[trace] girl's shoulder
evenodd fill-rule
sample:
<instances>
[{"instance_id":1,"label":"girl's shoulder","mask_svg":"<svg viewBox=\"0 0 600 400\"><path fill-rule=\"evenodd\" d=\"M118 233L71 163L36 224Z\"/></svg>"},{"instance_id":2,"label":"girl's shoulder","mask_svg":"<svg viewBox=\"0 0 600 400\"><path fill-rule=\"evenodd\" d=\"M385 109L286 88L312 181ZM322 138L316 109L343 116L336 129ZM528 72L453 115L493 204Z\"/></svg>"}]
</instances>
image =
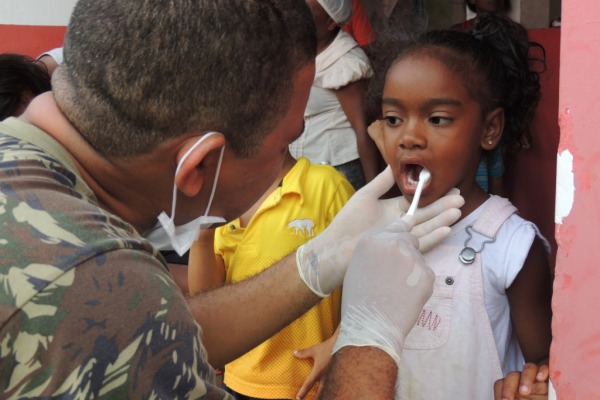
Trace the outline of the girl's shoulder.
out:
<instances>
[{"instance_id":1,"label":"girl's shoulder","mask_svg":"<svg viewBox=\"0 0 600 400\"><path fill-rule=\"evenodd\" d=\"M523 267L535 240L540 239L549 255L550 247L549 243L542 235L536 225L515 213L506 219L497 233L494 242L490 243L484 258L484 275L493 282L498 290L503 293L506 288L510 287L516 277Z\"/></svg>"}]
</instances>

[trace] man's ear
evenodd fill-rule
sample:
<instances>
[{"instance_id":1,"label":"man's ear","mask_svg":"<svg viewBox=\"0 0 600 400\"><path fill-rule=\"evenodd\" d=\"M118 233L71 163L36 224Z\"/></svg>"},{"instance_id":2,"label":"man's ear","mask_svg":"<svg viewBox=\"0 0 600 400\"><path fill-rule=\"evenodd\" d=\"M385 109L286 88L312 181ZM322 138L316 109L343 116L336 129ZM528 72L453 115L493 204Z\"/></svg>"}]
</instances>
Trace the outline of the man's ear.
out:
<instances>
[{"instance_id":1,"label":"man's ear","mask_svg":"<svg viewBox=\"0 0 600 400\"><path fill-rule=\"evenodd\" d=\"M186 140L177 155L177 162L182 163L175 178L175 183L179 190L189 197L197 195L201 189L205 179L206 168L198 168L206 160L206 156L213 151L216 156L215 160L218 161L221 149L225 144L225 139L223 135L219 133L210 135L199 142L200 137L196 136L190 138ZM189 153L182 162L184 155L188 150ZM217 164L215 161L215 169ZM210 173L214 175L214 171Z\"/></svg>"},{"instance_id":2,"label":"man's ear","mask_svg":"<svg viewBox=\"0 0 600 400\"><path fill-rule=\"evenodd\" d=\"M481 147L485 150L491 150L497 147L500 141L504 127L505 119L504 109L499 107L490 112L485 116L484 125L484 131L481 140Z\"/></svg>"},{"instance_id":3,"label":"man's ear","mask_svg":"<svg viewBox=\"0 0 600 400\"><path fill-rule=\"evenodd\" d=\"M367 129L368 134L375 143L386 164L389 164L387 160L385 160L385 150L383 136L383 128L384 120L376 120L372 123L371 123Z\"/></svg>"}]
</instances>

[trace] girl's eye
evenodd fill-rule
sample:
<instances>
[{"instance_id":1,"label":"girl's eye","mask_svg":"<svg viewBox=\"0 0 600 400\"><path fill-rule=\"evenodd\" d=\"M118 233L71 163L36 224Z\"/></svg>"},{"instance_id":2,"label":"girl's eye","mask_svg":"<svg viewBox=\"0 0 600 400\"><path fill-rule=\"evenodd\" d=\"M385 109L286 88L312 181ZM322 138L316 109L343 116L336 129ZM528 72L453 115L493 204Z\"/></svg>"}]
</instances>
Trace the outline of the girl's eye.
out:
<instances>
[{"instance_id":1,"label":"girl's eye","mask_svg":"<svg viewBox=\"0 0 600 400\"><path fill-rule=\"evenodd\" d=\"M390 126L396 126L400 125L402 121L401 120L400 118L393 116L385 116L384 119L387 125Z\"/></svg>"},{"instance_id":2,"label":"girl's eye","mask_svg":"<svg viewBox=\"0 0 600 400\"><path fill-rule=\"evenodd\" d=\"M440 125L442 126L450 124L452 121L452 119L447 117L437 116L433 116L429 118L430 123L431 123L434 125Z\"/></svg>"}]
</instances>

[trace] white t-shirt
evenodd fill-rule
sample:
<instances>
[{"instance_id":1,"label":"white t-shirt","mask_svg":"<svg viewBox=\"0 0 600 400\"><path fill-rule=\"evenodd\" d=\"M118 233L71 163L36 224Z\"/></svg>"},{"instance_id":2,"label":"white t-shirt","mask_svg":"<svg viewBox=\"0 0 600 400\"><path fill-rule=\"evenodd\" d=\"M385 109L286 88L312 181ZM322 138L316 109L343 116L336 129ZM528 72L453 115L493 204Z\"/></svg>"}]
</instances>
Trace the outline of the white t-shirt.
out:
<instances>
[{"instance_id":1,"label":"white t-shirt","mask_svg":"<svg viewBox=\"0 0 600 400\"><path fill-rule=\"evenodd\" d=\"M63 62L63 48L61 47L59 48L55 48L39 55L37 58L38 59L45 55L48 55L53 58L56 63L58 64L62 64Z\"/></svg>"},{"instance_id":2,"label":"white t-shirt","mask_svg":"<svg viewBox=\"0 0 600 400\"><path fill-rule=\"evenodd\" d=\"M290 144L290 152L295 158L306 157L314 164L327 164L336 166L359 158L356 137L355 133L334 91L353 82L372 77L373 73L366 53L361 49L353 38L344 31L340 30L333 42L316 57L316 72L306 109L304 115L305 129L302 135L297 140Z\"/></svg>"}]
</instances>

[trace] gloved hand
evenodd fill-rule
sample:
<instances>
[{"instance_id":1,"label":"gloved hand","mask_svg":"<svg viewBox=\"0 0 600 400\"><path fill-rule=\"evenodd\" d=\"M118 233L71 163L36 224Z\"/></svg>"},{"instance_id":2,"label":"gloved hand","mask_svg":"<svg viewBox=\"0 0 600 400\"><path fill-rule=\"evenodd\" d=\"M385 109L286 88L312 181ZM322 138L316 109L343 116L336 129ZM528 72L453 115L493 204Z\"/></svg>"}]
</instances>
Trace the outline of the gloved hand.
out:
<instances>
[{"instance_id":1,"label":"gloved hand","mask_svg":"<svg viewBox=\"0 0 600 400\"><path fill-rule=\"evenodd\" d=\"M345 346L371 346L379 348L388 353L399 366L404 339L415 323L425 303L432 294L435 275L426 264L418 248L417 238L408 232L412 227L412 217L406 217L402 220L397 220L384 229L371 233L359 241L344 280L342 303L342 315L339 335L333 350L334 352Z\"/></svg>"},{"instance_id":2,"label":"gloved hand","mask_svg":"<svg viewBox=\"0 0 600 400\"><path fill-rule=\"evenodd\" d=\"M391 169L389 167L367 185L354 194L348 202L323 232L297 249L296 256L297 265L300 277L315 294L324 297L341 285L357 241L370 230L381 228L405 215L410 205L404 197L388 199L380 199L395 183ZM464 204L464 199L454 190L428 206L418 209L414 216L415 226L411 232L419 238L421 252L425 252L443 240L450 232L450 227L460 216L459 208Z\"/></svg>"}]
</instances>

